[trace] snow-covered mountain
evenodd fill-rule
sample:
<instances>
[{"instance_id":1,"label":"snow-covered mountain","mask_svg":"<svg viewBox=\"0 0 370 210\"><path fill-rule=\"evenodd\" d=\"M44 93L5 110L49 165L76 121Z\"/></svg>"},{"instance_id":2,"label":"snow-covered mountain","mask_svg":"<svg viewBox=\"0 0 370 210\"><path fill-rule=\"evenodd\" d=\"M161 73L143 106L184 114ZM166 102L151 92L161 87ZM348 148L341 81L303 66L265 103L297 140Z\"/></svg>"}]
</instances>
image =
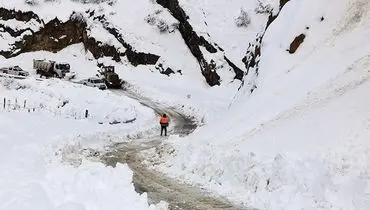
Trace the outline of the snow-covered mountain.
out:
<instances>
[{"instance_id":1,"label":"snow-covered mountain","mask_svg":"<svg viewBox=\"0 0 370 210\"><path fill-rule=\"evenodd\" d=\"M234 1L230 3L213 3L209 5L197 2L160 1L159 2L142 0L134 4L121 1L108 1L85 3L77 1L28 1L28 5L21 1L3 2L2 15L2 41L5 47L1 53L5 58L13 57L21 53L43 50L57 52L71 44L83 43L85 48L91 52L96 59L105 56L113 57L115 61L122 61L131 67L141 64L147 65L161 64L165 66L163 72L169 67L173 73L183 73L187 75L202 74L210 86L231 82L235 78L241 80L243 76L243 65L242 60L250 42L263 32L266 25L269 11L257 14L251 9L258 8L257 2Z\"/></svg>"},{"instance_id":2,"label":"snow-covered mountain","mask_svg":"<svg viewBox=\"0 0 370 210\"><path fill-rule=\"evenodd\" d=\"M370 120L368 93L370 70L370 2L366 0L249 0L210 1L194 0L139 0L132 2L120 0L13 0L0 2L0 59L3 66L18 65L31 73L30 78L18 81L2 79L0 90L6 104L0 113L2 147L0 168L7 173L0 174L0 199L3 209L35 208L40 209L116 209L136 203L131 209L163 208L167 205L148 206L146 195L138 196L130 185L130 170L123 166L113 170L85 160L77 154L78 169L60 164L71 148L92 147L100 148L113 141L129 141L135 136L142 136L156 132L157 120L154 112L129 98L54 79L38 80L32 66L32 59L51 59L70 63L78 79L94 76L100 63L114 66L129 88L157 103L194 117L200 126L187 137L173 135L163 140L162 151L150 150L143 153L149 161L148 166L188 183L202 187L248 208L270 209L367 209L370 205L370 148L368 142ZM116 177L121 175L127 178L125 182L97 178L111 176ZM15 111L19 101L27 101L28 110ZM123 122L135 118L132 124L109 125L113 121ZM121 191L113 186L113 182L128 190ZM90 111L90 118L83 119L86 108ZM105 189L106 197L99 197L100 189ZM122 203L119 195L130 194ZM87 189L81 186L98 181ZM61 180L59 174L66 174ZM11 184L4 182L11 179Z\"/></svg>"}]
</instances>

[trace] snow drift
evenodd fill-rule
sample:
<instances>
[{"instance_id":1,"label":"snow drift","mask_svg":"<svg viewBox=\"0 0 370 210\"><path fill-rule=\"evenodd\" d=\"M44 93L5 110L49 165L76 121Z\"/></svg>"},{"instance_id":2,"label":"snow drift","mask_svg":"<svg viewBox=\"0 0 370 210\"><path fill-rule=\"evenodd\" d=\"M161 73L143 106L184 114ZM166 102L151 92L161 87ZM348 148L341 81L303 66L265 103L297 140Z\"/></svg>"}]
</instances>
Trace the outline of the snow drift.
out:
<instances>
[{"instance_id":1,"label":"snow drift","mask_svg":"<svg viewBox=\"0 0 370 210\"><path fill-rule=\"evenodd\" d=\"M291 1L287 3L277 18L269 28L263 39L259 73L256 82L257 89L251 95L246 86L242 89L230 109L225 111L218 119L202 127L187 140L173 139L177 152L160 168L177 177L192 183L200 183L217 192L244 203L249 206L264 209L365 209L370 205L369 190L369 147L366 142L369 134L369 106L367 94L370 63L370 46L367 41L369 34L369 3L365 1L313 1ZM291 42L302 33L307 36L294 54L288 52Z\"/></svg>"}]
</instances>

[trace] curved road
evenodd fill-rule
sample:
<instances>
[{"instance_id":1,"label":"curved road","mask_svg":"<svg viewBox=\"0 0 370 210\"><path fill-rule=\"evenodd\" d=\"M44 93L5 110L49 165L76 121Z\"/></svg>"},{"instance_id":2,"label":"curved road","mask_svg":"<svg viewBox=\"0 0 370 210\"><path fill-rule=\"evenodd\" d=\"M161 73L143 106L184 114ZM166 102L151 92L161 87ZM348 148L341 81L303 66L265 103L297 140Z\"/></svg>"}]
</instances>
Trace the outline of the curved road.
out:
<instances>
[{"instance_id":1,"label":"curved road","mask_svg":"<svg viewBox=\"0 0 370 210\"><path fill-rule=\"evenodd\" d=\"M215 197L210 194L192 186L181 184L176 180L168 177L160 172L148 169L142 162L143 159L137 154L141 151L153 148L159 148L163 139L157 135L143 139L138 139L125 143L117 143L109 146L107 152L101 156L101 160L108 165L114 166L118 163L127 163L133 172L133 179L135 190L139 193L147 192L150 203L157 203L162 200L169 203L169 209L196 210L241 209L247 209L235 206L225 199L220 197ZM131 91L127 90L113 90L114 94L125 95L140 102L141 104L154 110L159 115L165 112L170 118L175 125L169 133L187 135L194 131L197 126L193 118L182 114L173 109L162 106L152 101L148 98L138 95Z\"/></svg>"}]
</instances>

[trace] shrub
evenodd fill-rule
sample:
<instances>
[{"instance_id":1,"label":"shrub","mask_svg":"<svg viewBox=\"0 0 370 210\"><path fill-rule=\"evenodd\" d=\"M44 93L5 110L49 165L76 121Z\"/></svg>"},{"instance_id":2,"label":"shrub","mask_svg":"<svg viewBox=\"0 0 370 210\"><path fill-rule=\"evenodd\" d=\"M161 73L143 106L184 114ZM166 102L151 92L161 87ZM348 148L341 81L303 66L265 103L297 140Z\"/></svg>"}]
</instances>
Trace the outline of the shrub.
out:
<instances>
[{"instance_id":1,"label":"shrub","mask_svg":"<svg viewBox=\"0 0 370 210\"><path fill-rule=\"evenodd\" d=\"M272 6L270 5L272 4L262 2L261 0L258 0L258 5L255 9L255 12L258 14L271 14L273 10Z\"/></svg>"},{"instance_id":2,"label":"shrub","mask_svg":"<svg viewBox=\"0 0 370 210\"><path fill-rule=\"evenodd\" d=\"M25 3L32 6L38 5L40 3L39 0L25 0Z\"/></svg>"},{"instance_id":3,"label":"shrub","mask_svg":"<svg viewBox=\"0 0 370 210\"><path fill-rule=\"evenodd\" d=\"M238 27L247 27L251 22L251 21L247 13L247 12L242 9L241 8L239 16L235 19L235 22Z\"/></svg>"},{"instance_id":4,"label":"shrub","mask_svg":"<svg viewBox=\"0 0 370 210\"><path fill-rule=\"evenodd\" d=\"M151 25L155 25L156 23L156 19L153 15L149 15L145 17L145 21Z\"/></svg>"},{"instance_id":5,"label":"shrub","mask_svg":"<svg viewBox=\"0 0 370 210\"><path fill-rule=\"evenodd\" d=\"M160 32L163 33L168 31L169 29L169 27L167 23L163 20L159 20L157 23L157 25L156 25Z\"/></svg>"}]
</instances>

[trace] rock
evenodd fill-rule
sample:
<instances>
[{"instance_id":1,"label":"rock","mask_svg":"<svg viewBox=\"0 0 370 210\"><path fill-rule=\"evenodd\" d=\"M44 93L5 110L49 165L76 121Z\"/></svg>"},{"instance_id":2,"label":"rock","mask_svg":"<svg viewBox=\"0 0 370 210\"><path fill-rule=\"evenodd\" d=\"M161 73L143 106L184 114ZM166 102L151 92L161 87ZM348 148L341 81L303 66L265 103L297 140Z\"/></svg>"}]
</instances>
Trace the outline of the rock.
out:
<instances>
[{"instance_id":1,"label":"rock","mask_svg":"<svg viewBox=\"0 0 370 210\"><path fill-rule=\"evenodd\" d=\"M296 37L290 45L290 47L288 51L290 54L294 54L301 44L303 43L306 36L304 34L300 34L300 35Z\"/></svg>"},{"instance_id":2,"label":"rock","mask_svg":"<svg viewBox=\"0 0 370 210\"><path fill-rule=\"evenodd\" d=\"M169 10L172 15L179 23L179 27L178 29L186 44L195 58L196 58L200 66L202 74L205 78L207 83L211 86L220 85L220 76L217 74L215 66L208 63L200 49L200 46L204 47L210 53L214 53L218 52L217 48L222 49L217 45L215 43L215 47L210 43L202 36L198 36L191 25L188 21L188 17L183 9L179 5L178 0L156 0L158 4ZM227 62L233 69L236 74L235 78L240 79L241 69L239 68L229 60Z\"/></svg>"}]
</instances>

